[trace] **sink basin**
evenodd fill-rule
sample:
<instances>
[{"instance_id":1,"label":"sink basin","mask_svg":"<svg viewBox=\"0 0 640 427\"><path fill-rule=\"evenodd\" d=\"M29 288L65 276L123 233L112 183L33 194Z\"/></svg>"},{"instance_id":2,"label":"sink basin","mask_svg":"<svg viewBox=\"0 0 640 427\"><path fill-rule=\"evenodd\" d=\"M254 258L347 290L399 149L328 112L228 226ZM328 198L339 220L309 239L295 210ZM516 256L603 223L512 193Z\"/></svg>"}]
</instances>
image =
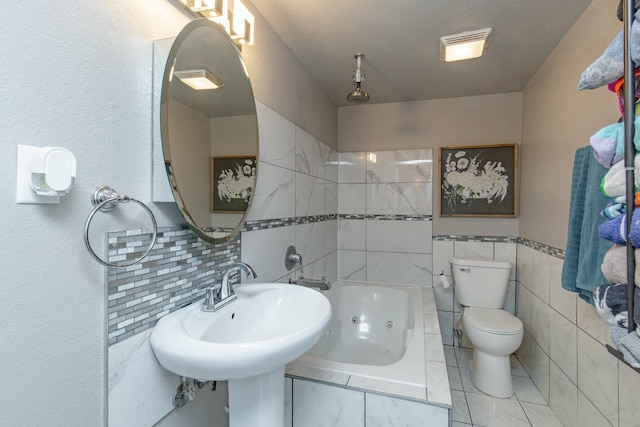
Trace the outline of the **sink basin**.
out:
<instances>
[{"instance_id":1,"label":"sink basin","mask_svg":"<svg viewBox=\"0 0 640 427\"><path fill-rule=\"evenodd\" d=\"M150 337L151 346L160 364L167 370L178 375L199 380L234 380L257 376L279 369L300 356L314 345L331 318L331 307L327 298L317 291L295 285L266 283L241 285L234 288L238 299L214 312L202 312L200 300L166 316L157 323Z\"/></svg>"}]
</instances>

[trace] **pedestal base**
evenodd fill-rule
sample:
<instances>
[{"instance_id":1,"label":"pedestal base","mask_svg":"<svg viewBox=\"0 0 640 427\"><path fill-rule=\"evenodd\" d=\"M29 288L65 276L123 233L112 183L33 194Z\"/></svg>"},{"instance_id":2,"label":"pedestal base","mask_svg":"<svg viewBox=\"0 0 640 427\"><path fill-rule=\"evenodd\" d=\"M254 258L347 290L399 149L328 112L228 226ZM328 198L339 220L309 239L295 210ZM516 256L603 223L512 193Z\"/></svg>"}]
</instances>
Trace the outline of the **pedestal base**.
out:
<instances>
[{"instance_id":1,"label":"pedestal base","mask_svg":"<svg viewBox=\"0 0 640 427\"><path fill-rule=\"evenodd\" d=\"M229 427L278 427L284 425L284 376L285 368L283 366L277 369L261 375L235 380L229 380L228 384L229 392Z\"/></svg>"}]
</instances>

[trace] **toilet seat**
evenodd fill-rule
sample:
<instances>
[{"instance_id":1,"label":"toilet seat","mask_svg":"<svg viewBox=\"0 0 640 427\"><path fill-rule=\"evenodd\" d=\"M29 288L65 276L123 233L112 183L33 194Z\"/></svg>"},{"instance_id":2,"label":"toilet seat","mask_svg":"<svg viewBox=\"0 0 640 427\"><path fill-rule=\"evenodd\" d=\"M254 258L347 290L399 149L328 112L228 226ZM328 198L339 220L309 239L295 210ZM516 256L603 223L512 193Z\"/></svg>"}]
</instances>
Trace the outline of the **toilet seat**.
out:
<instances>
[{"instance_id":1,"label":"toilet seat","mask_svg":"<svg viewBox=\"0 0 640 427\"><path fill-rule=\"evenodd\" d=\"M523 326L522 321L505 310L497 309L492 309L473 307L465 307L463 315L463 320L470 326L479 330L498 335L517 335L523 333Z\"/></svg>"}]
</instances>

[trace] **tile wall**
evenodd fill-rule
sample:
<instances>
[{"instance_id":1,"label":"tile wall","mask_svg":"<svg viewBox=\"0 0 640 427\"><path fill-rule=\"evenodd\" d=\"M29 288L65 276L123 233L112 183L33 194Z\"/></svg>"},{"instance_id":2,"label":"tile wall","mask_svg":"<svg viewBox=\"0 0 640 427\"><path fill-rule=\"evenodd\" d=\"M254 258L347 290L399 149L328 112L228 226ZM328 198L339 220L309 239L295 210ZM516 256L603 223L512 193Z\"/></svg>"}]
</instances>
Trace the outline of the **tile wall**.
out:
<instances>
[{"instance_id":1,"label":"tile wall","mask_svg":"<svg viewBox=\"0 0 640 427\"><path fill-rule=\"evenodd\" d=\"M351 280L384 283L396 283L430 285L432 280L432 218L433 164L432 149L339 153L339 184L339 277L344 280Z\"/></svg>"},{"instance_id":2,"label":"tile wall","mask_svg":"<svg viewBox=\"0 0 640 427\"><path fill-rule=\"evenodd\" d=\"M601 427L608 426L619 427L636 426L640 417L640 406L637 401L640 390L640 375L610 354L604 344L611 344L609 337L609 326L598 315L593 307L572 293L562 289L560 280L563 258L562 251L522 239L517 248L518 282L517 312L525 327L523 344L516 354L542 395L565 427Z\"/></svg>"},{"instance_id":3,"label":"tile wall","mask_svg":"<svg viewBox=\"0 0 640 427\"><path fill-rule=\"evenodd\" d=\"M213 285L212 271L222 269L239 258L253 266L259 276L252 282L284 282L301 274L300 269L289 271L284 267L284 256L289 245L294 245L303 256L305 276L337 279L338 156L335 151L261 103L257 102L260 143L259 181L249 218L239 238L225 245L208 245L196 238L188 229L179 226L160 229L161 237L149 259L125 271L108 269L107 276L109 290L109 418L111 427L128 426L133 419L136 425L157 425L164 427L199 424L189 421L189 412L172 411L170 398L180 378L166 372L157 364L148 340L152 328L159 318L200 297L203 287ZM114 235L110 243L113 260L135 256L150 236L139 232L124 232ZM216 404L227 399L220 393L215 393ZM144 384L146 392L135 384Z\"/></svg>"}]
</instances>

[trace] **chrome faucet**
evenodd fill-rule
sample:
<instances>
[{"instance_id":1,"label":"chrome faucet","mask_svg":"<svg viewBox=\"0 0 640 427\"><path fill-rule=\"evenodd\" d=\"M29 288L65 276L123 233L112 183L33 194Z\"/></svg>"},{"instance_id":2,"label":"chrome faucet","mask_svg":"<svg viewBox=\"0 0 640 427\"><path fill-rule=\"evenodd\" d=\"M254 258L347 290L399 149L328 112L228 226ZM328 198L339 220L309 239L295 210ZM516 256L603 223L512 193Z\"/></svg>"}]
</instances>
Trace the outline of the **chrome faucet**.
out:
<instances>
[{"instance_id":1,"label":"chrome faucet","mask_svg":"<svg viewBox=\"0 0 640 427\"><path fill-rule=\"evenodd\" d=\"M203 302L201 309L204 311L215 311L231 302L235 300L236 296L229 280L231 273L234 269L239 268L245 271L247 278L256 278L257 275L252 267L246 263L242 262L235 262L228 267L224 274L220 288L209 288L206 290L205 299Z\"/></svg>"}]
</instances>

